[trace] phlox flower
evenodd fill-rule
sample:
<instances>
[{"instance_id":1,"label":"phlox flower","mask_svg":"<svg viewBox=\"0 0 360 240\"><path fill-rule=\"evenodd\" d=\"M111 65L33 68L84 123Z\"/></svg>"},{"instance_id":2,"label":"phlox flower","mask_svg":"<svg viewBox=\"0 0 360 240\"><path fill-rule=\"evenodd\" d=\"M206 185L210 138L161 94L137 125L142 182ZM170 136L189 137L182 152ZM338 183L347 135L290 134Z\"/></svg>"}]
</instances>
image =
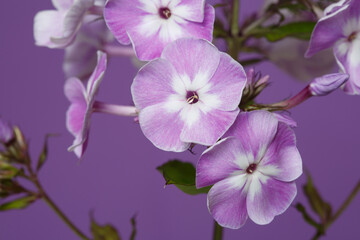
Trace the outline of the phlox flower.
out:
<instances>
[{"instance_id":1,"label":"phlox flower","mask_svg":"<svg viewBox=\"0 0 360 240\"><path fill-rule=\"evenodd\" d=\"M93 107L95 102L95 98L106 69L107 57L105 53L99 51L98 54L97 66L90 77L88 81L86 90L81 81L77 78L73 77L68 79L65 84L64 91L66 96L71 103L71 104L66 114L66 125L69 132L72 133L75 138L73 144L69 149L70 151L74 150L75 154L80 158L81 158L86 149L88 140L88 136L90 124L90 117L93 111Z\"/></svg>"},{"instance_id":2,"label":"phlox flower","mask_svg":"<svg viewBox=\"0 0 360 240\"><path fill-rule=\"evenodd\" d=\"M94 6L94 0L51 0L56 10L49 10L41 11L37 13L34 19L34 32L35 44L39 46L45 46L51 48L63 48L71 44L75 38L77 33L81 26L84 17L89 9ZM102 1L97 0L96 3L100 4Z\"/></svg>"},{"instance_id":3,"label":"phlox flower","mask_svg":"<svg viewBox=\"0 0 360 240\"><path fill-rule=\"evenodd\" d=\"M166 44L180 38L185 38L192 37L205 39L211 41L215 14L214 8L210 4L205 4L205 0L113 0L109 0L106 4L104 11L104 18L109 28L120 43L126 45L132 43L137 56L141 60L147 61L159 57Z\"/></svg>"},{"instance_id":4,"label":"phlox flower","mask_svg":"<svg viewBox=\"0 0 360 240\"><path fill-rule=\"evenodd\" d=\"M302 161L295 144L295 136L293 130L285 124L278 121L272 113L260 110L240 113L234 124L225 135L223 139L205 151L201 156L198 162L196 171L196 186L199 188L212 185L207 197L209 211L213 217L221 226L234 229L239 228L244 225L248 217L257 224L269 224L275 216L284 212L290 205L296 195L297 191L294 181L302 174Z\"/></svg>"},{"instance_id":5,"label":"phlox flower","mask_svg":"<svg viewBox=\"0 0 360 240\"><path fill-rule=\"evenodd\" d=\"M239 110L238 105L240 101L243 89L246 83L246 75L242 66L225 53L220 52L209 41L198 39L179 39L169 44L162 53L161 57L148 63L137 74L131 87L132 94L135 105L140 111L139 116L139 122L144 135L157 147L163 150L179 152L187 150L191 143L206 145L212 145L225 133L235 120Z\"/></svg>"},{"instance_id":6,"label":"phlox flower","mask_svg":"<svg viewBox=\"0 0 360 240\"><path fill-rule=\"evenodd\" d=\"M71 103L71 104L66 114L66 125L68 130L75 138L72 146L69 147L69 151L74 151L76 155L80 158L82 157L87 147L90 124L90 119L93 112L98 112L124 116L137 116L137 109L133 106L124 106L109 104L97 101L95 99L106 70L107 64L107 55L99 50L97 53L97 64L87 83L87 87L84 86L80 79L73 77L68 79L65 84L64 91L66 96Z\"/></svg>"},{"instance_id":7,"label":"phlox flower","mask_svg":"<svg viewBox=\"0 0 360 240\"><path fill-rule=\"evenodd\" d=\"M325 16L320 19L316 25L312 34L309 47L306 56L310 57L320 51L332 47L334 52L335 57L342 72L344 72L350 75L349 80L344 84L343 89L347 94L360 94L360 15L360 1L356 0L344 0L331 5L324 11Z\"/></svg>"}]
</instances>

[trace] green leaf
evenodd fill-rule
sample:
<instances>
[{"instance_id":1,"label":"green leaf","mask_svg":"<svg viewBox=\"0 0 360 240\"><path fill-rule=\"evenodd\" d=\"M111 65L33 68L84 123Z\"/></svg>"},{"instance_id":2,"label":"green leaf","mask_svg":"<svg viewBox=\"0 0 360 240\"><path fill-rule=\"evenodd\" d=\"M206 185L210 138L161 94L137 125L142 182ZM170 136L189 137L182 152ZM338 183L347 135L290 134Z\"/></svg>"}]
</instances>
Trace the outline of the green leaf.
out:
<instances>
[{"instance_id":1,"label":"green leaf","mask_svg":"<svg viewBox=\"0 0 360 240\"><path fill-rule=\"evenodd\" d=\"M135 240L135 239L137 233L136 226L136 215L132 217L131 220L132 230L130 238L130 240Z\"/></svg>"},{"instance_id":2,"label":"green leaf","mask_svg":"<svg viewBox=\"0 0 360 240\"><path fill-rule=\"evenodd\" d=\"M48 151L48 138L53 136L57 136L54 134L47 134L45 137L43 148L43 149L39 157L36 170L39 171L47 159Z\"/></svg>"},{"instance_id":3,"label":"green leaf","mask_svg":"<svg viewBox=\"0 0 360 240\"><path fill-rule=\"evenodd\" d=\"M200 194L202 193L206 193L210 190L211 186L205 188L197 189L196 188L195 184L196 170L192 163L179 161L180 160L171 160L166 163L156 168L163 176L166 182L165 185L173 184L185 193L192 195Z\"/></svg>"},{"instance_id":4,"label":"green leaf","mask_svg":"<svg viewBox=\"0 0 360 240\"><path fill-rule=\"evenodd\" d=\"M323 223L324 223L329 219L331 218L332 214L332 209L331 205L327 202L325 202L314 185L311 177L309 173L307 173L307 183L303 186L303 190L308 200L313 211L319 216Z\"/></svg>"},{"instance_id":5,"label":"green leaf","mask_svg":"<svg viewBox=\"0 0 360 240\"><path fill-rule=\"evenodd\" d=\"M25 208L35 201L38 198L35 196L30 195L20 198L14 200L0 205L0 211L3 211L17 209L23 209Z\"/></svg>"},{"instance_id":6,"label":"green leaf","mask_svg":"<svg viewBox=\"0 0 360 240\"><path fill-rule=\"evenodd\" d=\"M91 231L95 240L121 240L120 236L119 236L117 231L114 227L109 224L104 225L100 225L96 223L93 217L92 216L91 225Z\"/></svg>"},{"instance_id":7,"label":"green leaf","mask_svg":"<svg viewBox=\"0 0 360 240\"><path fill-rule=\"evenodd\" d=\"M275 42L283 39L287 37L292 37L304 40L309 40L316 23L314 22L295 22L280 26L273 26L266 28L262 28L262 27L255 29L250 33L257 37L265 37L268 41L273 42Z\"/></svg>"}]
</instances>

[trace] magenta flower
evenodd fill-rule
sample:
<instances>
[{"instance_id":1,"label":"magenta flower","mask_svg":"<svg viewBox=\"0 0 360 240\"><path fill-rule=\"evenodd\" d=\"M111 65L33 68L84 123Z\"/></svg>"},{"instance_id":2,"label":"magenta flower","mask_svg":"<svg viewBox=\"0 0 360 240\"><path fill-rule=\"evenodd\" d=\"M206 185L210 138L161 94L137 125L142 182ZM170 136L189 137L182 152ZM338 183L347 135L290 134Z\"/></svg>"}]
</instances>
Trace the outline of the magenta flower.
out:
<instances>
[{"instance_id":1,"label":"magenta flower","mask_svg":"<svg viewBox=\"0 0 360 240\"><path fill-rule=\"evenodd\" d=\"M271 113L265 111L241 112L234 124L225 135L226 138L218 142L202 154L197 165L196 184L198 188L213 185L208 194L207 198L209 211L214 218L221 226L234 229L239 228L244 225L248 217L258 224L269 224L275 216L284 212L290 205L296 195L297 191L294 181L302 174L302 163L300 155L295 145L295 136L291 128L277 120Z\"/></svg>"},{"instance_id":2,"label":"magenta flower","mask_svg":"<svg viewBox=\"0 0 360 240\"><path fill-rule=\"evenodd\" d=\"M90 117L93 112L98 112L107 113L124 116L137 116L138 113L135 107L131 106L121 106L103 103L102 102L94 101L106 69L107 60L107 56L105 53L98 51L97 56L98 56L97 65L88 81L86 90L83 84L79 79L74 77L67 80L65 84L64 91L66 96L71 103L71 104L66 114L66 123L68 131L73 134L75 138L73 145L69 147L69 151L74 151L77 156L81 158L86 150L88 139L90 124Z\"/></svg>"},{"instance_id":3,"label":"magenta flower","mask_svg":"<svg viewBox=\"0 0 360 240\"><path fill-rule=\"evenodd\" d=\"M127 45L132 43L135 50L136 54L140 60L151 60L160 56L162 51L167 44L177 39L189 37L200 38L211 41L215 14L214 8L210 4L205 4L205 0L109 0L106 4L104 12L104 17L107 24L117 40L122 44Z\"/></svg>"},{"instance_id":4,"label":"magenta flower","mask_svg":"<svg viewBox=\"0 0 360 240\"><path fill-rule=\"evenodd\" d=\"M205 145L213 145L233 123L239 111L238 107L243 89L246 83L246 75L241 65L226 54L218 51L216 47L206 40L194 39L179 39L168 45L164 50L160 58L152 61L140 69L131 87L133 99L136 107L140 110L139 122L144 135L157 147L163 150L179 152L184 151L193 143Z\"/></svg>"},{"instance_id":5,"label":"magenta flower","mask_svg":"<svg viewBox=\"0 0 360 240\"><path fill-rule=\"evenodd\" d=\"M8 143L13 137L13 131L9 124L0 117L0 142L3 143Z\"/></svg>"},{"instance_id":6,"label":"magenta flower","mask_svg":"<svg viewBox=\"0 0 360 240\"><path fill-rule=\"evenodd\" d=\"M350 75L349 81L345 83L343 88L346 93L351 94L360 94L360 33L360 1L356 0L344 0L331 5L325 10L325 16L319 20L313 31L309 48L306 54L307 58L322 50L333 47L334 54L341 70L342 71Z\"/></svg>"},{"instance_id":7,"label":"magenta flower","mask_svg":"<svg viewBox=\"0 0 360 240\"><path fill-rule=\"evenodd\" d=\"M76 34L80 28L84 17L87 12L90 8L94 6L94 0L51 0L56 10L49 10L41 11L37 13L34 19L34 32L35 44L39 46L45 46L51 48L63 48L71 44L75 38Z\"/></svg>"}]
</instances>

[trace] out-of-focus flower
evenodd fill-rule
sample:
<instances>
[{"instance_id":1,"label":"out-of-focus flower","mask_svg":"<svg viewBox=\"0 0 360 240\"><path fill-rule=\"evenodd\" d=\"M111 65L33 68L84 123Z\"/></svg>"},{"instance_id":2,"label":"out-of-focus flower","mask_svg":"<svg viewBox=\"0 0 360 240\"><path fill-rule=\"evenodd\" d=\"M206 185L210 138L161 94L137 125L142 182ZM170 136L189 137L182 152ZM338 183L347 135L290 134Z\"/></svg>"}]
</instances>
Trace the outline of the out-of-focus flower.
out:
<instances>
[{"instance_id":1,"label":"out-of-focus flower","mask_svg":"<svg viewBox=\"0 0 360 240\"><path fill-rule=\"evenodd\" d=\"M72 77L76 77L82 80L89 78L97 63L97 51L102 49L114 39L111 33L103 20L99 20L97 16L91 15L85 17L84 23L81 28L76 37L75 41L69 46L65 49L65 53L63 65L63 70L65 74L66 78Z\"/></svg>"},{"instance_id":2,"label":"out-of-focus flower","mask_svg":"<svg viewBox=\"0 0 360 240\"><path fill-rule=\"evenodd\" d=\"M99 87L104 75L106 68L107 58L106 54L102 52L98 52L98 60L97 65L87 84L87 90L79 79L74 77L67 80L65 84L64 91L66 96L71 103L71 104L66 114L66 125L69 132L72 133L75 138L73 144L68 150L74 150L75 154L80 158L81 158L86 149L87 145L89 129L90 125L90 117L93 111L93 106L95 102L95 97L98 91Z\"/></svg>"},{"instance_id":3,"label":"out-of-focus flower","mask_svg":"<svg viewBox=\"0 0 360 240\"><path fill-rule=\"evenodd\" d=\"M160 58L152 61L143 67L138 73L131 87L133 99L136 107L140 110L139 119L141 128L145 136L157 147L163 150L180 152L185 150L193 143L205 145L212 145L224 134L234 121L239 111L238 107L243 89L246 83L246 75L241 65L234 60L227 54L220 52L209 41L198 39L179 39L168 45L164 50Z\"/></svg>"},{"instance_id":4,"label":"out-of-focus flower","mask_svg":"<svg viewBox=\"0 0 360 240\"><path fill-rule=\"evenodd\" d=\"M269 60L289 75L301 81L307 81L321 75L331 72L336 64L331 51L325 51L311 59L304 58L304 55L308 46L308 41L305 41L293 38L286 38L276 42L269 42L265 40L259 40L258 43L264 50ZM280 9L281 14L287 19L291 19L294 21L308 21L313 20L313 17L307 14L295 14L291 11L286 9ZM265 0L263 7L259 15L263 15L265 10L269 5L278 3L278 0ZM278 23L280 17L276 16L271 18L264 23L265 25L269 25ZM322 15L319 12L318 15Z\"/></svg>"},{"instance_id":5,"label":"out-of-focus flower","mask_svg":"<svg viewBox=\"0 0 360 240\"><path fill-rule=\"evenodd\" d=\"M117 40L122 44L127 45L132 43L137 56L141 60L150 60L159 57L166 44L180 38L191 37L205 39L211 41L215 14L214 8L210 4L205 4L205 0L134 0L130 1L126 0L109 0L106 4L104 12L104 17L107 24Z\"/></svg>"},{"instance_id":6,"label":"out-of-focus flower","mask_svg":"<svg viewBox=\"0 0 360 240\"><path fill-rule=\"evenodd\" d=\"M313 96L324 96L332 92L337 89L342 85L349 79L349 75L341 73L333 73L335 74L331 74L325 75L321 77L316 78L309 84L309 88Z\"/></svg>"},{"instance_id":7,"label":"out-of-focus flower","mask_svg":"<svg viewBox=\"0 0 360 240\"><path fill-rule=\"evenodd\" d=\"M39 46L45 46L51 48L63 48L71 44L80 28L84 17L89 9L94 6L94 0L51 0L56 10L49 10L41 11L37 13L34 19L34 32L35 44Z\"/></svg>"},{"instance_id":8,"label":"out-of-focus flower","mask_svg":"<svg viewBox=\"0 0 360 240\"><path fill-rule=\"evenodd\" d=\"M11 128L9 124L0 117L0 142L5 144L11 140L14 137L12 128Z\"/></svg>"},{"instance_id":9,"label":"out-of-focus flower","mask_svg":"<svg viewBox=\"0 0 360 240\"><path fill-rule=\"evenodd\" d=\"M329 6L325 11L325 16L320 19L316 25L312 34L309 47L306 56L310 57L320 51L332 47L337 61L341 71L350 75L349 79L343 86L344 91L349 94L360 94L360 15L360 1L356 0L352 0L348 1L342 1Z\"/></svg>"},{"instance_id":10,"label":"out-of-focus flower","mask_svg":"<svg viewBox=\"0 0 360 240\"><path fill-rule=\"evenodd\" d=\"M264 111L241 112L234 124L224 136L226 137L205 151L201 156L197 165L196 184L198 188L213 185L208 194L208 207L211 214L220 225L228 228L237 229L244 225L248 217L258 224L269 224L274 217L284 212L290 205L297 193L296 186L294 182L302 173L302 164L301 157L295 145L295 136L290 127L283 123L277 121L273 114Z\"/></svg>"}]
</instances>

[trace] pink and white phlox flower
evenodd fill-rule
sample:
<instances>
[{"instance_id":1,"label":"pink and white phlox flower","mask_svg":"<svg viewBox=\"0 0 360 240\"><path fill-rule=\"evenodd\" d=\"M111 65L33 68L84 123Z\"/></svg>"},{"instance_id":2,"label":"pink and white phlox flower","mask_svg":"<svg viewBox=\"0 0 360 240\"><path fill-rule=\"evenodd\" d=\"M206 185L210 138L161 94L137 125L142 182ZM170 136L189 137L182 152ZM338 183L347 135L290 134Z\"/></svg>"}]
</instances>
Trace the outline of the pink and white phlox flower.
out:
<instances>
[{"instance_id":1,"label":"pink and white phlox flower","mask_svg":"<svg viewBox=\"0 0 360 240\"><path fill-rule=\"evenodd\" d=\"M94 0L51 0L56 10L49 10L41 11L37 13L34 19L34 32L35 44L39 46L45 46L51 48L64 48L71 44L75 40L76 35L80 28L84 17L89 9L94 6Z\"/></svg>"},{"instance_id":2,"label":"pink and white phlox flower","mask_svg":"<svg viewBox=\"0 0 360 240\"><path fill-rule=\"evenodd\" d=\"M233 123L239 111L238 105L240 101L243 89L246 83L246 75L242 66L225 53L219 52L217 48L207 41L199 39L179 39L169 44L164 50L160 58L152 61L140 69L131 87L132 94L135 105L140 111L139 116L139 122L144 135L157 147L163 150L179 152L184 151L193 143L204 145L212 145L226 132Z\"/></svg>"},{"instance_id":3,"label":"pink and white phlox flower","mask_svg":"<svg viewBox=\"0 0 360 240\"><path fill-rule=\"evenodd\" d=\"M310 45L306 54L308 58L320 51L328 48L333 47L334 54L340 68L341 72L347 73L350 77L348 81L344 84L343 89L347 94L360 94L360 15L360 1L356 0L350 0L344 1L345 0L330 5L325 11L325 16L319 20L315 27L310 41Z\"/></svg>"},{"instance_id":4,"label":"pink and white phlox flower","mask_svg":"<svg viewBox=\"0 0 360 240\"><path fill-rule=\"evenodd\" d=\"M295 136L293 131L290 127L276 119L272 113L260 110L240 113L234 124L225 135L223 139L205 151L201 156L197 164L196 183L197 188L213 185L207 196L208 208L212 216L221 226L234 229L239 228L244 225L248 217L257 224L269 224L275 216L283 213L290 205L296 195L297 191L294 181L302 174L302 161L295 143Z\"/></svg>"},{"instance_id":5,"label":"pink and white phlox flower","mask_svg":"<svg viewBox=\"0 0 360 240\"><path fill-rule=\"evenodd\" d=\"M88 81L86 90L82 82L77 78L73 77L68 79L65 84L64 91L66 96L71 103L71 104L66 114L66 125L69 132L72 133L75 138L73 145L69 148L69 152L73 150L80 159L84 153L87 146L90 123L90 117L93 111L93 106L95 102L95 97L98 91L99 87L104 75L106 68L107 61L107 57L105 53L98 51L98 60L97 65L91 76Z\"/></svg>"},{"instance_id":6,"label":"pink and white phlox flower","mask_svg":"<svg viewBox=\"0 0 360 240\"><path fill-rule=\"evenodd\" d=\"M109 0L106 4L104 12L105 21L117 40L122 44L127 45L131 42L138 58L145 61L151 60L160 56L162 51L167 44L179 38L187 38L191 37L205 39L211 41L215 16L214 8L210 4L205 4L205 0Z\"/></svg>"}]
</instances>

